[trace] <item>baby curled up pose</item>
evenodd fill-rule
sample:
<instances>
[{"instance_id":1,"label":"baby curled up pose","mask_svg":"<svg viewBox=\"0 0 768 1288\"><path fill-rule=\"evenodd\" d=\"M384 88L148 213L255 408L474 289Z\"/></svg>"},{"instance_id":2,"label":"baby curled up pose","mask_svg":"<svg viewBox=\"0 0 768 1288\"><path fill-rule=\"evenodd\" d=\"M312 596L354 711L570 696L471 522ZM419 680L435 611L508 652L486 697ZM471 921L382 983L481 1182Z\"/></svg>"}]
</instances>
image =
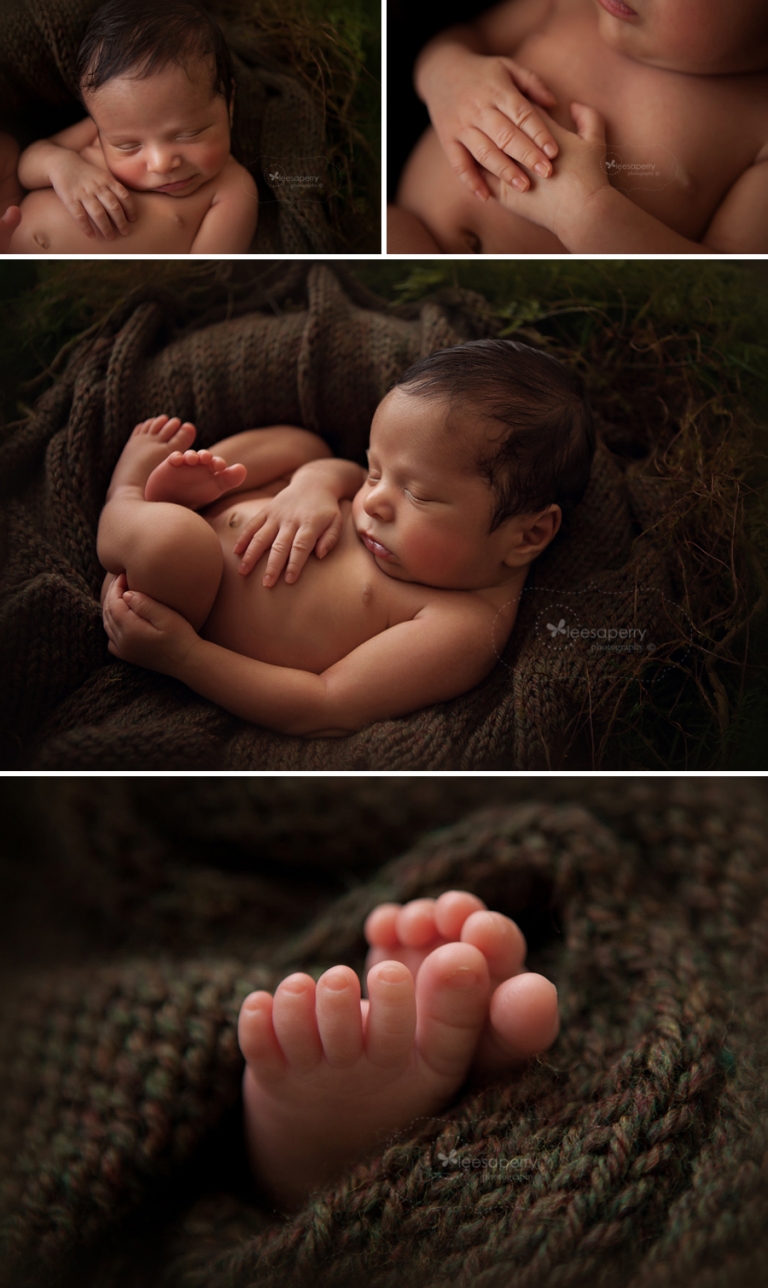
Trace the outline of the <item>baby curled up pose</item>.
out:
<instances>
[{"instance_id":1,"label":"baby curled up pose","mask_svg":"<svg viewBox=\"0 0 768 1288\"><path fill-rule=\"evenodd\" d=\"M80 122L28 147L19 158L17 145L7 134L0 138L0 251L27 254L243 253L248 251L257 223L257 186L248 171L229 154L235 87L232 57L220 30L197 0L108 0L94 13L79 51L77 69L81 97L88 116Z\"/></svg>"},{"instance_id":2,"label":"baby curled up pose","mask_svg":"<svg viewBox=\"0 0 768 1288\"><path fill-rule=\"evenodd\" d=\"M768 4L763 0L539 0L505 0L468 25L448 29L425 47L415 65L415 86L433 121L407 161L389 224L389 252L500 253L759 253L768 251Z\"/></svg>"},{"instance_id":3,"label":"baby curled up pose","mask_svg":"<svg viewBox=\"0 0 768 1288\"><path fill-rule=\"evenodd\" d=\"M339 735L455 697L481 682L497 662L512 629L529 566L558 532L563 511L579 501L588 480L595 434L578 378L556 359L510 340L482 340L434 353L406 372L379 404L372 421L367 472L353 462L334 459L322 439L299 428L279 426L242 432L204 452L191 450L196 428L163 415L136 426L116 466L98 526L98 556L107 573L101 599L110 652L122 659L168 674L237 716L279 732L308 736Z\"/></svg>"},{"instance_id":4,"label":"baby curled up pose","mask_svg":"<svg viewBox=\"0 0 768 1288\"><path fill-rule=\"evenodd\" d=\"M558 1035L557 989L544 976L525 970L526 940L515 923L466 891L446 891L436 899L419 898L405 905L381 904L370 913L365 924L368 951L364 999L357 975L344 964L328 969L317 982L301 972L283 979L273 996L261 990L246 997L239 1016L239 1042L246 1064L243 1086L245 1139L254 1174L266 1196L283 1209L296 1208L312 1190L333 1181L343 1168L413 1122L443 1110L467 1079L477 1082L503 1077L528 1058L545 1051Z\"/></svg>"}]
</instances>

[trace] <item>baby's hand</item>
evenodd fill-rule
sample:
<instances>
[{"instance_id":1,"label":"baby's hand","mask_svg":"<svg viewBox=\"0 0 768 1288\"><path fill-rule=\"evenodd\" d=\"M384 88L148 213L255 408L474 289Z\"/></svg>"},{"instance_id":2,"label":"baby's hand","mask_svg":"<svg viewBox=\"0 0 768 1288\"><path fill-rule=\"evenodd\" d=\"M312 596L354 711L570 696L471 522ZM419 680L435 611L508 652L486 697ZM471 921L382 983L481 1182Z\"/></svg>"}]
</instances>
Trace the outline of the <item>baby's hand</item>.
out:
<instances>
[{"instance_id":1,"label":"baby's hand","mask_svg":"<svg viewBox=\"0 0 768 1288\"><path fill-rule=\"evenodd\" d=\"M475 161L502 181L524 192L530 185L528 177L515 163L515 159L544 178L552 174L551 159L558 154L558 145L549 128L533 108L531 100L545 107L555 107L557 99L537 75L508 58L483 56L455 46L442 51L423 84L424 95L434 127L453 170L482 201L491 195Z\"/></svg>"},{"instance_id":2,"label":"baby's hand","mask_svg":"<svg viewBox=\"0 0 768 1288\"><path fill-rule=\"evenodd\" d=\"M50 174L52 185L63 204L85 235L92 238L96 236L96 230L109 240L115 238L115 229L125 236L129 230L129 225L136 217L133 199L127 189L111 174L89 163L73 152L61 148L62 158L57 157Z\"/></svg>"},{"instance_id":3,"label":"baby's hand","mask_svg":"<svg viewBox=\"0 0 768 1288\"><path fill-rule=\"evenodd\" d=\"M108 649L115 657L152 670L172 675L198 638L193 628L180 614L145 595L128 590L125 575L121 573L111 585L105 597L103 607L103 624L109 639Z\"/></svg>"},{"instance_id":4,"label":"baby's hand","mask_svg":"<svg viewBox=\"0 0 768 1288\"><path fill-rule=\"evenodd\" d=\"M524 196L488 173L486 177L494 196L505 209L525 217L554 234L568 248L574 230L585 207L600 189L609 185L605 164L606 156L605 121L596 110L574 102L569 109L578 132L565 129L545 115L557 139L560 153L557 173L546 182L536 181Z\"/></svg>"},{"instance_id":5,"label":"baby's hand","mask_svg":"<svg viewBox=\"0 0 768 1288\"><path fill-rule=\"evenodd\" d=\"M322 558L336 545L342 526L342 515L338 500L324 489L309 484L306 478L298 477L265 505L258 515L246 524L234 548L234 553L243 556L238 572L247 576L265 552L272 547L262 581L265 587L274 586L284 568L287 585L296 582L313 549L318 558Z\"/></svg>"}]
</instances>

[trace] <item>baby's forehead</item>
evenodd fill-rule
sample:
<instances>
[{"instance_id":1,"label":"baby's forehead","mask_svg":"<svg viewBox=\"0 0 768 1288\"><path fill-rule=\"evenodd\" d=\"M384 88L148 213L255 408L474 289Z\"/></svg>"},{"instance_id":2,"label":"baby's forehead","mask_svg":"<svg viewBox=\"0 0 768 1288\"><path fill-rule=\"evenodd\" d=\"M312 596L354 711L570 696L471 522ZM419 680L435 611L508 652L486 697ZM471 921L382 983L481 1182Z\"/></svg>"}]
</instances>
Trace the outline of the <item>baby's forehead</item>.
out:
<instances>
[{"instance_id":1,"label":"baby's forehead","mask_svg":"<svg viewBox=\"0 0 768 1288\"><path fill-rule=\"evenodd\" d=\"M120 81L121 90L137 98L146 93L148 84L179 80L184 88L188 88L194 97L207 102L216 97L215 88L215 69L211 60L190 52L188 57L168 60L151 67L144 61L125 68L105 81L95 90L84 89L83 96L95 97Z\"/></svg>"}]
</instances>

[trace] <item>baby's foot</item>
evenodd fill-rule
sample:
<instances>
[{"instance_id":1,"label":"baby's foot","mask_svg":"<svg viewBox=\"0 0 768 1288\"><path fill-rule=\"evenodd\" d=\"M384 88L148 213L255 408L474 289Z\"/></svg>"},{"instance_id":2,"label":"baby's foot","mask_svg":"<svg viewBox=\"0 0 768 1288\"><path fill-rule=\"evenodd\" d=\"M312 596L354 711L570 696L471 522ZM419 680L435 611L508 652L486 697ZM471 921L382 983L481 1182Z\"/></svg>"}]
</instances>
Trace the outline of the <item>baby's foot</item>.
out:
<instances>
[{"instance_id":1,"label":"baby's foot","mask_svg":"<svg viewBox=\"0 0 768 1288\"><path fill-rule=\"evenodd\" d=\"M282 1207L296 1206L312 1189L333 1179L348 1163L415 1118L440 1111L464 1082L486 1019L490 982L485 956L472 944L455 942L436 948L422 964L415 982L407 967L393 960L374 965L368 975L369 1003L361 1003L359 979L347 966L332 967L315 983L308 975L292 974L278 986L274 998L267 992L252 992L242 1005L239 1022L239 1042L247 1065L244 1077L245 1128L250 1160L262 1185Z\"/></svg>"},{"instance_id":2,"label":"baby's foot","mask_svg":"<svg viewBox=\"0 0 768 1288\"><path fill-rule=\"evenodd\" d=\"M173 451L183 451L191 446L196 436L195 426L188 422L182 424L179 418L162 415L145 421L135 427L123 450L113 473L107 496L108 501L117 490L125 487L141 489L142 496L149 476Z\"/></svg>"},{"instance_id":3,"label":"baby's foot","mask_svg":"<svg viewBox=\"0 0 768 1288\"><path fill-rule=\"evenodd\" d=\"M546 1050L556 1038L559 1026L556 988L542 976L528 971L525 966L526 942L516 923L499 913L490 911L479 897L464 891L448 891L436 899L418 899L403 905L382 903L366 918L365 934L370 946L365 969L385 960L400 960L416 977L428 955L446 943L458 941L475 946L484 956L488 967L492 991L489 1013L472 1065L473 1076L489 1077Z\"/></svg>"},{"instance_id":4,"label":"baby's foot","mask_svg":"<svg viewBox=\"0 0 768 1288\"><path fill-rule=\"evenodd\" d=\"M21 221L21 212L18 206L12 205L6 209L4 214L0 218L0 254L4 254L9 253L11 240L14 231L19 225Z\"/></svg>"},{"instance_id":5,"label":"baby's foot","mask_svg":"<svg viewBox=\"0 0 768 1288\"><path fill-rule=\"evenodd\" d=\"M146 500L175 502L196 510L212 502L225 493L239 486L245 479L247 472L246 466L240 463L228 466L224 459L206 450L188 451L175 451L153 470L146 483L144 494Z\"/></svg>"}]
</instances>

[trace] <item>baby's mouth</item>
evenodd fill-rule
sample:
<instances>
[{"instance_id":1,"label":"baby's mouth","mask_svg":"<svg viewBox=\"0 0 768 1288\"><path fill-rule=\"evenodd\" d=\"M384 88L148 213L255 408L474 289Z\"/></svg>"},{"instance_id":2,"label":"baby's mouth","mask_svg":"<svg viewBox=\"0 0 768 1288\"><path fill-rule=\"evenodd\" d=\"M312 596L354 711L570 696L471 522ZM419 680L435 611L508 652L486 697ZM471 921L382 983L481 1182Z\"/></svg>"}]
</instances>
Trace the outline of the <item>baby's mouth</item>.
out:
<instances>
[{"instance_id":1,"label":"baby's mouth","mask_svg":"<svg viewBox=\"0 0 768 1288\"><path fill-rule=\"evenodd\" d=\"M637 12L621 0L598 0L602 7L613 16L625 19L637 18Z\"/></svg>"},{"instance_id":2,"label":"baby's mouth","mask_svg":"<svg viewBox=\"0 0 768 1288\"><path fill-rule=\"evenodd\" d=\"M369 551L376 556L382 558L391 558L391 552L384 546L380 543L376 541L365 532L360 532L360 536L364 544Z\"/></svg>"},{"instance_id":3,"label":"baby's mouth","mask_svg":"<svg viewBox=\"0 0 768 1288\"><path fill-rule=\"evenodd\" d=\"M170 193L181 190L189 185L194 177L195 176L191 176L184 180L177 181L155 188L154 191L166 193Z\"/></svg>"}]
</instances>

